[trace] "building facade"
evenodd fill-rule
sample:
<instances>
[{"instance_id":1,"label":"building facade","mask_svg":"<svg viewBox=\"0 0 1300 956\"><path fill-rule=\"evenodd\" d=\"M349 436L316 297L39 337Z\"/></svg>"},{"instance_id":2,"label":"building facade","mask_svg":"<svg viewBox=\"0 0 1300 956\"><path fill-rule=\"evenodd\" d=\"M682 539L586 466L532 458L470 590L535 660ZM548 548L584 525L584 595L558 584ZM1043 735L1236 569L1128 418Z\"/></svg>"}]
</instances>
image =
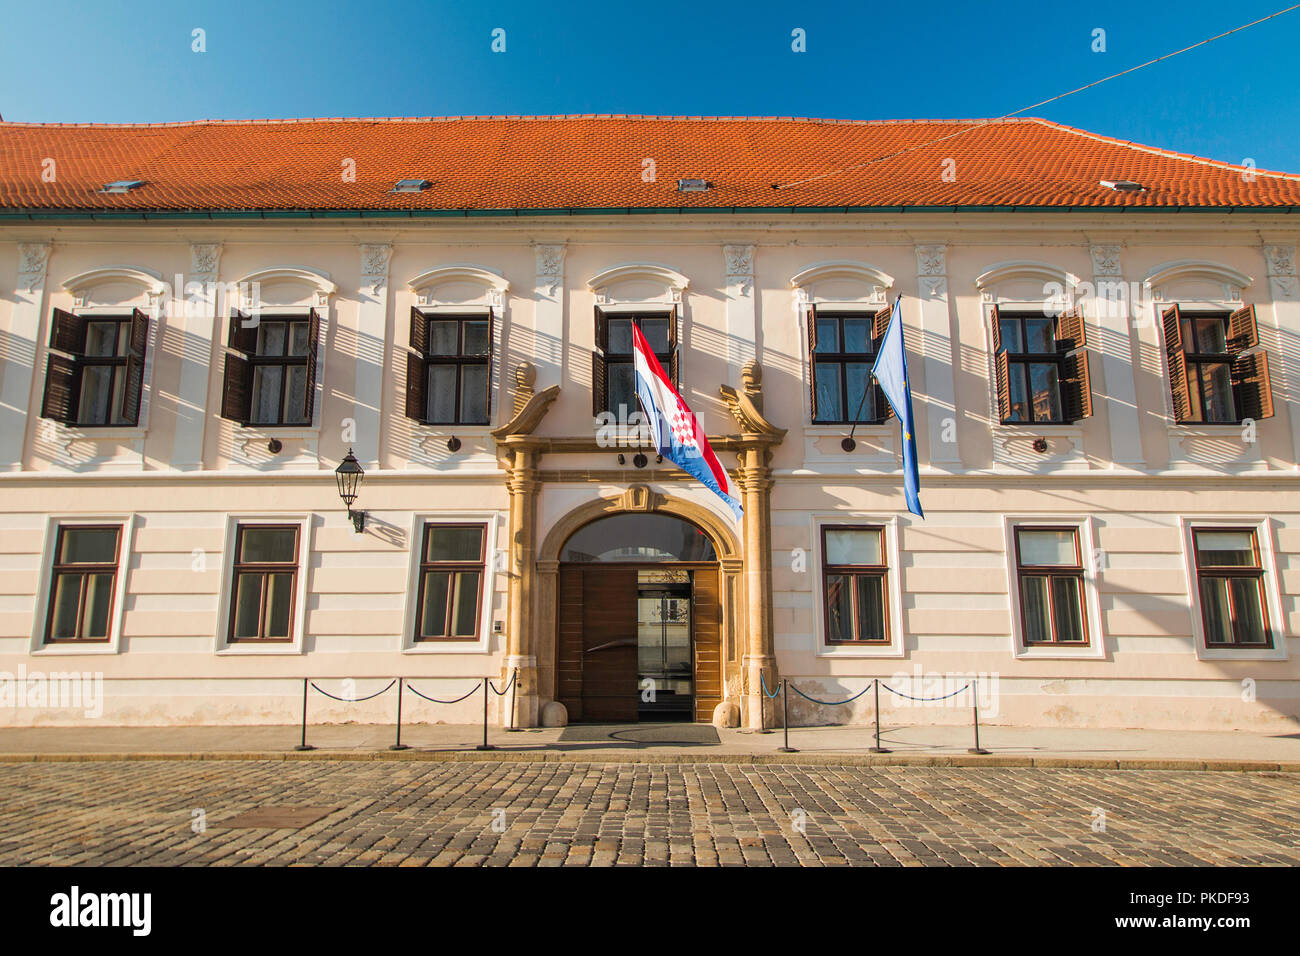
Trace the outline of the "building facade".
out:
<instances>
[{"instance_id":1,"label":"building facade","mask_svg":"<svg viewBox=\"0 0 1300 956\"><path fill-rule=\"evenodd\" d=\"M851 698L875 678L916 697L938 697L977 678L985 721L1021 725L1273 730L1297 725L1300 669L1289 654L1299 616L1300 295L1295 264L1297 180L1124 144L1035 120L978 125L947 143L944 125L603 118L500 119L109 127L0 126L0 635L4 725L296 723L307 677L342 700L313 695L311 721L391 721L393 693L357 702L400 676L430 697L455 698L483 677L519 682L490 705L494 723L686 718L754 728L778 719L764 688L785 677L817 701ZM640 326L742 492L743 519L649 448L633 417L631 326ZM901 294L925 518L909 514L902 495L900 427L868 376L891 302ZM102 674L97 713L54 695L24 699L23 680ZM869 720L871 694L838 708L791 696L792 723ZM471 722L482 713L478 696L450 706L408 696L403 720ZM912 723L967 722L969 694L887 717ZM349 517L334 471L350 452L365 472ZM844 158L890 154L904 145L908 155L856 168Z\"/></svg>"}]
</instances>

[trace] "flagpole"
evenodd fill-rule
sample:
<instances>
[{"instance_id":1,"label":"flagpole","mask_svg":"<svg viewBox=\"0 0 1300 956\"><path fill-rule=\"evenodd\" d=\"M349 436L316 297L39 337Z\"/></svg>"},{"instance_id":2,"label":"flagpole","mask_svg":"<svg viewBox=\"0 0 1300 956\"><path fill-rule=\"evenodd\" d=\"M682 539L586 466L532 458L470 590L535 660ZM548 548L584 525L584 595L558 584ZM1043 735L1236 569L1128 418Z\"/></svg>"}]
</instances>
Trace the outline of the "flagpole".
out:
<instances>
[{"instance_id":1,"label":"flagpole","mask_svg":"<svg viewBox=\"0 0 1300 956\"><path fill-rule=\"evenodd\" d=\"M863 389L862 397L852 423L849 435L842 440L841 445L842 449L846 452L852 452L856 447L856 443L853 437L860 414L870 387L870 373L867 382ZM891 313L901 298L901 294L896 297L894 305L891 308Z\"/></svg>"}]
</instances>

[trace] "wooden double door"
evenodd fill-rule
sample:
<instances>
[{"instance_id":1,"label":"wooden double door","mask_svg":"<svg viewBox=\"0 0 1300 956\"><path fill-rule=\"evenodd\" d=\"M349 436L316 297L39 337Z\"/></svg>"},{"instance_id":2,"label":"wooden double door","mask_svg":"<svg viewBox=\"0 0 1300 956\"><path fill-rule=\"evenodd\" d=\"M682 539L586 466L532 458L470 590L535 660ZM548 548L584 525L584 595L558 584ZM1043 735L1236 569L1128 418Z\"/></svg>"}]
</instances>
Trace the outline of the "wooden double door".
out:
<instances>
[{"instance_id":1,"label":"wooden double door","mask_svg":"<svg viewBox=\"0 0 1300 956\"><path fill-rule=\"evenodd\" d=\"M721 631L718 570L716 565L676 563L649 566L568 564L560 567L558 596L557 699L565 705L571 721L618 722L680 718L708 721L721 698ZM676 640L663 636L677 631ZM685 689L691 699L681 698Z\"/></svg>"}]
</instances>

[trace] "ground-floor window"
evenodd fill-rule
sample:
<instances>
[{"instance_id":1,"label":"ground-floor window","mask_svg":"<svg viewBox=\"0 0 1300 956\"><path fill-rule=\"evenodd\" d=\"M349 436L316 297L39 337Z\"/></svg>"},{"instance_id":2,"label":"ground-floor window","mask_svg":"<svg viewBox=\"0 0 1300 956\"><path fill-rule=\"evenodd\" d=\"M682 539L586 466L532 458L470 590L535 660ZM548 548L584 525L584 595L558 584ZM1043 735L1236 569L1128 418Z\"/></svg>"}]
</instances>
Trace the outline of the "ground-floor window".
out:
<instances>
[{"instance_id":1,"label":"ground-floor window","mask_svg":"<svg viewBox=\"0 0 1300 956\"><path fill-rule=\"evenodd\" d=\"M418 583L419 588L415 626L415 640L422 641L475 639L480 632L482 582L485 571L486 525L427 523L424 528Z\"/></svg>"},{"instance_id":2,"label":"ground-floor window","mask_svg":"<svg viewBox=\"0 0 1300 956\"><path fill-rule=\"evenodd\" d=\"M1071 645L1087 645L1088 637L1084 607L1084 573L1077 527L1051 527L1021 526L1015 528L1015 547L1023 641L1026 646Z\"/></svg>"},{"instance_id":3,"label":"ground-floor window","mask_svg":"<svg viewBox=\"0 0 1300 956\"><path fill-rule=\"evenodd\" d=\"M233 569L232 606L229 640L233 643L259 641L287 642L292 639L298 580L299 527L295 525L242 525L237 526Z\"/></svg>"},{"instance_id":4,"label":"ground-floor window","mask_svg":"<svg viewBox=\"0 0 1300 956\"><path fill-rule=\"evenodd\" d=\"M889 644L887 588L888 568L885 547L885 528L876 526L822 526L822 567L826 639L828 644Z\"/></svg>"},{"instance_id":5,"label":"ground-floor window","mask_svg":"<svg viewBox=\"0 0 1300 956\"><path fill-rule=\"evenodd\" d=\"M45 639L47 643L78 642L107 642L110 637L122 528L115 526L62 526L58 527L51 576L50 598Z\"/></svg>"},{"instance_id":6,"label":"ground-floor window","mask_svg":"<svg viewBox=\"0 0 1300 956\"><path fill-rule=\"evenodd\" d=\"M1206 645L1210 647L1272 647L1268 619L1264 575L1256 532L1253 528L1193 528L1196 573Z\"/></svg>"}]
</instances>

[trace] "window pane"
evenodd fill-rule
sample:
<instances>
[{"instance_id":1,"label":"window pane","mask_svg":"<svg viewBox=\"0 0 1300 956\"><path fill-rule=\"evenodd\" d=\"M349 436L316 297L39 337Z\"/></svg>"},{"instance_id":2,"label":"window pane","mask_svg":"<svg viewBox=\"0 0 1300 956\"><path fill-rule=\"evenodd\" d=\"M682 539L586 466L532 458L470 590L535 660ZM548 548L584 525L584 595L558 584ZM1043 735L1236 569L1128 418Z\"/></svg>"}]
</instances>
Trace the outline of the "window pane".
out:
<instances>
[{"instance_id":1,"label":"window pane","mask_svg":"<svg viewBox=\"0 0 1300 956\"><path fill-rule=\"evenodd\" d=\"M651 350L656 353L667 353L669 349L668 320L665 318L641 319L640 328Z\"/></svg>"},{"instance_id":2,"label":"window pane","mask_svg":"<svg viewBox=\"0 0 1300 956\"><path fill-rule=\"evenodd\" d=\"M1217 364L1202 364L1200 368L1205 420L1211 422L1235 422L1236 418L1229 363Z\"/></svg>"},{"instance_id":3,"label":"window pane","mask_svg":"<svg viewBox=\"0 0 1300 956\"><path fill-rule=\"evenodd\" d=\"M457 368L453 365L430 364L428 368L428 421L438 423L450 423L456 420Z\"/></svg>"},{"instance_id":4,"label":"window pane","mask_svg":"<svg viewBox=\"0 0 1300 956\"><path fill-rule=\"evenodd\" d=\"M609 409L622 420L640 409L636 396L634 384L634 368L632 363L621 362L619 363L610 363L607 368L607 394L609 402Z\"/></svg>"},{"instance_id":5,"label":"window pane","mask_svg":"<svg viewBox=\"0 0 1300 956\"><path fill-rule=\"evenodd\" d=\"M632 352L633 346L632 323L630 319L622 318L609 318L608 323L608 352L614 354L627 354Z\"/></svg>"},{"instance_id":6,"label":"window pane","mask_svg":"<svg viewBox=\"0 0 1300 956\"><path fill-rule=\"evenodd\" d=\"M290 339L289 354L295 356L304 356L308 353L309 331L309 323L305 321L290 323Z\"/></svg>"},{"instance_id":7,"label":"window pane","mask_svg":"<svg viewBox=\"0 0 1300 956\"><path fill-rule=\"evenodd\" d=\"M423 598L421 609L421 637L444 636L446 628L446 618L448 593L451 576L448 572L433 571L424 573Z\"/></svg>"},{"instance_id":8,"label":"window pane","mask_svg":"<svg viewBox=\"0 0 1300 956\"><path fill-rule=\"evenodd\" d=\"M841 366L837 363L818 362L815 366L816 421L843 421L845 416L843 410L840 383Z\"/></svg>"},{"instance_id":9,"label":"window pane","mask_svg":"<svg viewBox=\"0 0 1300 956\"><path fill-rule=\"evenodd\" d=\"M306 392L307 378L307 366L291 366L286 369L288 378L285 404L284 423L301 424L307 422L306 409L307 396Z\"/></svg>"},{"instance_id":10,"label":"window pane","mask_svg":"<svg viewBox=\"0 0 1300 956\"><path fill-rule=\"evenodd\" d=\"M1010 403L1008 421L1020 422L1029 420L1029 408L1025 378L1026 372L1023 363L1009 363L1008 374Z\"/></svg>"},{"instance_id":11,"label":"window pane","mask_svg":"<svg viewBox=\"0 0 1300 956\"><path fill-rule=\"evenodd\" d=\"M257 638L261 600L262 575L258 573L242 573L237 576L233 634L233 638Z\"/></svg>"},{"instance_id":12,"label":"window pane","mask_svg":"<svg viewBox=\"0 0 1300 956\"><path fill-rule=\"evenodd\" d=\"M257 354L265 356L280 356L284 354L286 335L286 323L278 321L260 321L258 328L258 335Z\"/></svg>"},{"instance_id":13,"label":"window pane","mask_svg":"<svg viewBox=\"0 0 1300 956\"><path fill-rule=\"evenodd\" d=\"M1021 580L1024 638L1026 644L1039 643L1051 640L1047 590L1047 578L1040 576L1023 576Z\"/></svg>"},{"instance_id":14,"label":"window pane","mask_svg":"<svg viewBox=\"0 0 1300 956\"><path fill-rule=\"evenodd\" d=\"M269 591L267 603L266 638L285 638L290 636L289 624L293 597L293 573L275 573L267 576Z\"/></svg>"},{"instance_id":15,"label":"window pane","mask_svg":"<svg viewBox=\"0 0 1300 956\"><path fill-rule=\"evenodd\" d=\"M477 606L480 575L477 571L458 572L455 593L455 605L453 613L453 635L460 637L474 637L477 632Z\"/></svg>"},{"instance_id":16,"label":"window pane","mask_svg":"<svg viewBox=\"0 0 1300 956\"><path fill-rule=\"evenodd\" d=\"M858 606L858 640L878 641L886 640L884 608L884 577L874 575L861 575L856 577Z\"/></svg>"},{"instance_id":17,"label":"window pane","mask_svg":"<svg viewBox=\"0 0 1300 956\"><path fill-rule=\"evenodd\" d=\"M484 424L488 422L487 397L487 387L488 369L486 365L464 365L461 371L461 422Z\"/></svg>"},{"instance_id":18,"label":"window pane","mask_svg":"<svg viewBox=\"0 0 1300 956\"><path fill-rule=\"evenodd\" d=\"M462 355L485 355L490 353L491 343L489 336L489 322L485 321L465 321L464 326L464 343Z\"/></svg>"},{"instance_id":19,"label":"window pane","mask_svg":"<svg viewBox=\"0 0 1300 956\"><path fill-rule=\"evenodd\" d=\"M1261 583L1260 579L1253 577L1235 577L1230 580L1237 639L1240 643L1253 644L1267 644L1268 636L1265 630L1262 606Z\"/></svg>"},{"instance_id":20,"label":"window pane","mask_svg":"<svg viewBox=\"0 0 1300 956\"><path fill-rule=\"evenodd\" d=\"M123 393L126 381L126 369L122 366L118 366L111 369L111 377L112 385L110 390L109 407L108 411L110 424L124 424L128 421L123 414Z\"/></svg>"},{"instance_id":21,"label":"window pane","mask_svg":"<svg viewBox=\"0 0 1300 956\"><path fill-rule=\"evenodd\" d=\"M61 552L58 558L59 564L76 563L87 563L108 564L115 563L118 537L118 529L64 528L62 535Z\"/></svg>"},{"instance_id":22,"label":"window pane","mask_svg":"<svg viewBox=\"0 0 1300 956\"><path fill-rule=\"evenodd\" d=\"M1019 542L1020 562L1022 566L1077 566L1078 562L1075 544L1075 532L1071 530L1031 530L1019 529L1017 533Z\"/></svg>"},{"instance_id":23,"label":"window pane","mask_svg":"<svg viewBox=\"0 0 1300 956\"><path fill-rule=\"evenodd\" d=\"M296 529L244 527L241 536L242 541L240 563L291 563L296 561Z\"/></svg>"},{"instance_id":24,"label":"window pane","mask_svg":"<svg viewBox=\"0 0 1300 956\"><path fill-rule=\"evenodd\" d=\"M429 320L429 355L448 356L458 354L459 346L459 322L454 320Z\"/></svg>"},{"instance_id":25,"label":"window pane","mask_svg":"<svg viewBox=\"0 0 1300 956\"><path fill-rule=\"evenodd\" d=\"M1255 566L1254 535L1249 531L1206 531L1196 530L1194 534L1197 552L1198 564L1202 566L1249 567Z\"/></svg>"},{"instance_id":26,"label":"window pane","mask_svg":"<svg viewBox=\"0 0 1300 956\"><path fill-rule=\"evenodd\" d=\"M82 574L64 574L56 576L50 631L52 639L70 639L75 638L82 580Z\"/></svg>"},{"instance_id":27,"label":"window pane","mask_svg":"<svg viewBox=\"0 0 1300 956\"><path fill-rule=\"evenodd\" d=\"M854 317L843 320L845 342L844 347L844 352L859 352L868 353L872 352L871 333L872 319Z\"/></svg>"},{"instance_id":28,"label":"window pane","mask_svg":"<svg viewBox=\"0 0 1300 956\"><path fill-rule=\"evenodd\" d=\"M851 632L852 612L851 604L852 598L852 577L845 575L828 575L826 579L827 625L827 641L848 641L854 639Z\"/></svg>"},{"instance_id":29,"label":"window pane","mask_svg":"<svg viewBox=\"0 0 1300 956\"><path fill-rule=\"evenodd\" d=\"M1081 582L1075 577L1057 577L1052 579L1053 613L1056 632L1056 640L1062 642L1084 642L1085 636L1083 625L1080 588Z\"/></svg>"},{"instance_id":30,"label":"window pane","mask_svg":"<svg viewBox=\"0 0 1300 956\"><path fill-rule=\"evenodd\" d=\"M83 370L80 399L78 407L78 421L82 424L108 424L113 388L113 370L111 366L85 366Z\"/></svg>"},{"instance_id":31,"label":"window pane","mask_svg":"<svg viewBox=\"0 0 1300 956\"><path fill-rule=\"evenodd\" d=\"M255 367L253 374L253 387L251 417L252 423L265 424L278 424L283 374L283 367L278 365Z\"/></svg>"},{"instance_id":32,"label":"window pane","mask_svg":"<svg viewBox=\"0 0 1300 956\"><path fill-rule=\"evenodd\" d=\"M816 352L839 352L839 323L837 319L831 318L818 318L816 322L817 336Z\"/></svg>"},{"instance_id":33,"label":"window pane","mask_svg":"<svg viewBox=\"0 0 1300 956\"><path fill-rule=\"evenodd\" d=\"M1228 590L1229 578L1202 577L1200 583L1200 593L1204 620L1206 627L1206 644L1226 644L1234 641Z\"/></svg>"},{"instance_id":34,"label":"window pane","mask_svg":"<svg viewBox=\"0 0 1300 956\"><path fill-rule=\"evenodd\" d=\"M870 377L871 366L866 363L846 363L848 390L848 413L846 417L850 420L861 422L872 421L875 417L875 396Z\"/></svg>"},{"instance_id":35,"label":"window pane","mask_svg":"<svg viewBox=\"0 0 1300 956\"><path fill-rule=\"evenodd\" d=\"M91 321L86 324L87 333L86 338L85 355L104 357L117 355L117 339L119 323L115 321Z\"/></svg>"},{"instance_id":36,"label":"window pane","mask_svg":"<svg viewBox=\"0 0 1300 956\"><path fill-rule=\"evenodd\" d=\"M86 605L83 612L81 638L86 639L106 639L109 635L109 617L112 600L113 574L101 574L88 575L86 594Z\"/></svg>"},{"instance_id":37,"label":"window pane","mask_svg":"<svg viewBox=\"0 0 1300 956\"><path fill-rule=\"evenodd\" d=\"M1195 350L1202 353L1227 353L1227 323L1221 319L1216 318L1198 318L1194 320L1196 339L1194 345Z\"/></svg>"},{"instance_id":38,"label":"window pane","mask_svg":"<svg viewBox=\"0 0 1300 956\"><path fill-rule=\"evenodd\" d=\"M428 528L428 544L425 560L429 562L444 561L480 561L482 556L483 527L439 526L435 525Z\"/></svg>"},{"instance_id":39,"label":"window pane","mask_svg":"<svg viewBox=\"0 0 1300 956\"><path fill-rule=\"evenodd\" d=\"M1046 317L1026 319L1024 323L1027 342L1026 352L1040 354L1055 352L1054 320Z\"/></svg>"},{"instance_id":40,"label":"window pane","mask_svg":"<svg viewBox=\"0 0 1300 956\"><path fill-rule=\"evenodd\" d=\"M825 536L826 542L826 551L825 562L829 565L883 565L882 531L878 529L827 529Z\"/></svg>"},{"instance_id":41,"label":"window pane","mask_svg":"<svg viewBox=\"0 0 1300 956\"><path fill-rule=\"evenodd\" d=\"M1034 363L1029 366L1031 384L1033 421L1059 421L1062 417L1061 412L1059 383L1059 369L1055 363Z\"/></svg>"},{"instance_id":42,"label":"window pane","mask_svg":"<svg viewBox=\"0 0 1300 956\"><path fill-rule=\"evenodd\" d=\"M999 329L1001 342L1004 350L1013 353L1019 353L1024 352L1021 324L1017 319L1004 319L999 319Z\"/></svg>"}]
</instances>

